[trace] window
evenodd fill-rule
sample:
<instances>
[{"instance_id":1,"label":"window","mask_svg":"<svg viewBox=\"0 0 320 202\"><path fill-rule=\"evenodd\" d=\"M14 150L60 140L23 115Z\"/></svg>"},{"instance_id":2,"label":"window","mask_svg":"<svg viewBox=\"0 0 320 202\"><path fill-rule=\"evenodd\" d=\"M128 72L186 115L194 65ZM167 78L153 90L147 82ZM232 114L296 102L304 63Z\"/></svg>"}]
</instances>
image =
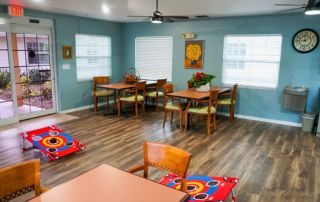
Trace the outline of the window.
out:
<instances>
[{"instance_id":1,"label":"window","mask_svg":"<svg viewBox=\"0 0 320 202\"><path fill-rule=\"evenodd\" d=\"M76 55L77 75L77 79L81 81L82 80L91 80L95 76L111 76L111 37L76 34Z\"/></svg>"},{"instance_id":2,"label":"window","mask_svg":"<svg viewBox=\"0 0 320 202\"><path fill-rule=\"evenodd\" d=\"M276 88L278 84L278 80L281 54L282 36L280 35L227 35L224 39L223 66L222 83L231 85L237 83L240 85L249 87Z\"/></svg>"},{"instance_id":3,"label":"window","mask_svg":"<svg viewBox=\"0 0 320 202\"><path fill-rule=\"evenodd\" d=\"M159 37L137 37L135 41L135 66L140 75L144 79L160 79L165 78L169 81L173 80L172 79L172 61L173 37L167 36L163 36Z\"/></svg>"},{"instance_id":4,"label":"window","mask_svg":"<svg viewBox=\"0 0 320 202\"><path fill-rule=\"evenodd\" d=\"M28 52L29 51L33 50L35 54L33 56L29 55L28 56L28 63L29 65L36 64L36 65L41 64L39 65L49 64L49 54L47 50L48 50L48 44L44 42L26 42L27 48ZM38 43L39 45L39 51L38 48Z\"/></svg>"}]
</instances>

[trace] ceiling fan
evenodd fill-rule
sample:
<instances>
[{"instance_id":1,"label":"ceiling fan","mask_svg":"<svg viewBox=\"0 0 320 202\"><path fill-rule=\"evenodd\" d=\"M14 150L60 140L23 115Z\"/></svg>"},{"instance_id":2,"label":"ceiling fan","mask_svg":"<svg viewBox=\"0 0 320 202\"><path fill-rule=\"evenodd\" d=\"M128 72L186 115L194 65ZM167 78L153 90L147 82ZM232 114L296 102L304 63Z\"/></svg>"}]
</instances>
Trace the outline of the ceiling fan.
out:
<instances>
[{"instance_id":1,"label":"ceiling fan","mask_svg":"<svg viewBox=\"0 0 320 202\"><path fill-rule=\"evenodd\" d=\"M182 20L189 19L189 17L187 16L175 16L163 15L158 9L158 0L156 0L156 11L153 12L152 16L134 16L130 15L126 17L131 17L135 18L139 17L151 19L149 20L153 23L155 23L170 22L174 22L174 20Z\"/></svg>"},{"instance_id":2,"label":"ceiling fan","mask_svg":"<svg viewBox=\"0 0 320 202\"><path fill-rule=\"evenodd\" d=\"M308 4L273 4L276 6L293 6L298 8L294 8L280 11L274 13L278 13L290 11L302 9L305 9L305 14L308 15L319 15L320 13L320 1L318 0L309 0Z\"/></svg>"}]
</instances>

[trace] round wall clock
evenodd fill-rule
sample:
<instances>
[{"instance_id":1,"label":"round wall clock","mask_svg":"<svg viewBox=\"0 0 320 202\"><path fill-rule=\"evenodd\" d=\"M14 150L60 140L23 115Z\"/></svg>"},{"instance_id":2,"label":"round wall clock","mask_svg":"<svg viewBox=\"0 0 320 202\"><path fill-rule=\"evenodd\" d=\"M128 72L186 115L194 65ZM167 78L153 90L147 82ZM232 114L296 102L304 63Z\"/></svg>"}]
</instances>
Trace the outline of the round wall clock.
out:
<instances>
[{"instance_id":1,"label":"round wall clock","mask_svg":"<svg viewBox=\"0 0 320 202\"><path fill-rule=\"evenodd\" d=\"M307 53L313 51L317 46L319 42L319 37L316 31L315 31L311 29L304 29L300 30L294 35L292 43L296 51L303 53Z\"/></svg>"}]
</instances>

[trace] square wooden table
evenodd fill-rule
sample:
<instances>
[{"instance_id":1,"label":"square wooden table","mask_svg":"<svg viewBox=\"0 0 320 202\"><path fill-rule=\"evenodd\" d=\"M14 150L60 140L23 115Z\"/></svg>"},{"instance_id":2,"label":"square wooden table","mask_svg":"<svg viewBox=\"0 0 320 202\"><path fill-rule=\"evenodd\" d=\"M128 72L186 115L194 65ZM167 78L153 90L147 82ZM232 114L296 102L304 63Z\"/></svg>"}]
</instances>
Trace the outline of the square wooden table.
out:
<instances>
[{"instance_id":1,"label":"square wooden table","mask_svg":"<svg viewBox=\"0 0 320 202\"><path fill-rule=\"evenodd\" d=\"M104 164L73 179L54 188L29 201L34 202L87 202L91 201L98 202L104 202L108 201L113 202L169 202L185 202L189 200L189 195L186 193L135 175L115 168Z\"/></svg>"}]
</instances>

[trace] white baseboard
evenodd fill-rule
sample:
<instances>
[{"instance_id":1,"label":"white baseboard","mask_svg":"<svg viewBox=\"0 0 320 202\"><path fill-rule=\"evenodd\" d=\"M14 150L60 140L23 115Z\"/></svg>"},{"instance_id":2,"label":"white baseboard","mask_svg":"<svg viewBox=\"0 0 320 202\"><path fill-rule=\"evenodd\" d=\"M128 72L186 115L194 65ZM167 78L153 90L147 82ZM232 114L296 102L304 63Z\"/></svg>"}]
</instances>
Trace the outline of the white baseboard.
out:
<instances>
[{"instance_id":1,"label":"white baseboard","mask_svg":"<svg viewBox=\"0 0 320 202\"><path fill-rule=\"evenodd\" d=\"M64 114L74 112L83 110L93 108L93 105L85 105L87 106L83 106L79 107L66 110L60 111L59 112L59 113L63 113ZM98 106L102 106L107 104L106 102L102 102L98 104ZM110 100L109 104L113 104L112 100L111 102Z\"/></svg>"},{"instance_id":2,"label":"white baseboard","mask_svg":"<svg viewBox=\"0 0 320 202\"><path fill-rule=\"evenodd\" d=\"M302 127L302 124L300 123L286 121L271 119L257 117L244 115L239 114L235 114L235 117L242 119L252 120L257 121L269 123L271 123L283 125L298 127ZM88 105L84 106L71 109L60 111L60 113L69 113L82 110L88 109L93 107L93 105ZM230 116L229 113L220 112L216 113L219 115L226 116ZM106 105L106 102L102 102L97 105L100 106ZM113 102L111 100L109 104L113 104ZM159 106L161 106L160 103Z\"/></svg>"},{"instance_id":3,"label":"white baseboard","mask_svg":"<svg viewBox=\"0 0 320 202\"><path fill-rule=\"evenodd\" d=\"M257 117L244 115L239 114L235 114L235 117L242 119L252 120L257 121L269 123L271 123L283 125L298 127L302 127L302 124L300 123L286 121L271 119ZM218 112L217 114L219 115L226 116L230 116L229 113Z\"/></svg>"}]
</instances>

